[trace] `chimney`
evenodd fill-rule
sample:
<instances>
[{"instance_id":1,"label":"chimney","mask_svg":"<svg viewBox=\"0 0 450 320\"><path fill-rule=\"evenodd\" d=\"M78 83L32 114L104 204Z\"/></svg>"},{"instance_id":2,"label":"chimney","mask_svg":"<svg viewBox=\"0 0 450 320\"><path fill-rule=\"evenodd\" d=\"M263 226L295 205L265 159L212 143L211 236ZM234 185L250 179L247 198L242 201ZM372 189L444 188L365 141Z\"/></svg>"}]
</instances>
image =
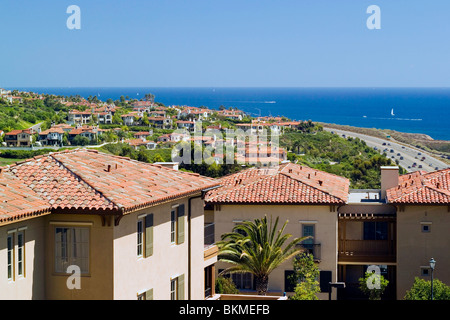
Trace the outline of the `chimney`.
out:
<instances>
[{"instance_id":1,"label":"chimney","mask_svg":"<svg viewBox=\"0 0 450 320\"><path fill-rule=\"evenodd\" d=\"M169 168L174 170L178 170L179 166L179 163L177 162L156 162L153 164L158 165Z\"/></svg>"},{"instance_id":2,"label":"chimney","mask_svg":"<svg viewBox=\"0 0 450 320\"><path fill-rule=\"evenodd\" d=\"M386 197L386 190L395 187L399 184L399 167L397 166L383 166L379 169L381 169L381 199L385 199Z\"/></svg>"}]
</instances>

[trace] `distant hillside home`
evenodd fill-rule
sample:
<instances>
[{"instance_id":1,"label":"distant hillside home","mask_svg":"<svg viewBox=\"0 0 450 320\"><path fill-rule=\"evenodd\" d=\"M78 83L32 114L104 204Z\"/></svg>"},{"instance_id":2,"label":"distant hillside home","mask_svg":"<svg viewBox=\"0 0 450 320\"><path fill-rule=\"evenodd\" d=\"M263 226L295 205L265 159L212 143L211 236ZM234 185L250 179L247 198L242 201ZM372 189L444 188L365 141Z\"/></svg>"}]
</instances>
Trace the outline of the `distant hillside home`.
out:
<instances>
[{"instance_id":1,"label":"distant hillside home","mask_svg":"<svg viewBox=\"0 0 450 320\"><path fill-rule=\"evenodd\" d=\"M125 143L129 145L135 149L139 149L142 146L149 150L153 150L156 149L157 145L157 143L153 141L149 141L144 138L138 138L136 139L132 139L124 140L123 143Z\"/></svg>"},{"instance_id":2,"label":"distant hillside home","mask_svg":"<svg viewBox=\"0 0 450 320\"><path fill-rule=\"evenodd\" d=\"M178 120L176 123L178 129L185 129L190 132L195 132L196 130L196 124L195 120L193 121Z\"/></svg>"},{"instance_id":3,"label":"distant hillside home","mask_svg":"<svg viewBox=\"0 0 450 320\"><path fill-rule=\"evenodd\" d=\"M143 113L141 112L134 111L123 115L121 115L121 117L123 121L126 126L139 125L142 123L142 119Z\"/></svg>"},{"instance_id":4,"label":"distant hillside home","mask_svg":"<svg viewBox=\"0 0 450 320\"><path fill-rule=\"evenodd\" d=\"M150 136L153 135L153 130L148 130L150 131L146 131L138 132L134 133L134 137L138 139L145 139Z\"/></svg>"},{"instance_id":5,"label":"distant hillside home","mask_svg":"<svg viewBox=\"0 0 450 320\"><path fill-rule=\"evenodd\" d=\"M24 130L13 130L5 134L5 142L8 148L9 147L30 147L32 144L32 139L34 131L31 129L26 129Z\"/></svg>"},{"instance_id":6,"label":"distant hillside home","mask_svg":"<svg viewBox=\"0 0 450 320\"><path fill-rule=\"evenodd\" d=\"M39 132L39 141L42 145L47 146L62 146L63 144L64 131L62 128L58 127L53 127L47 130Z\"/></svg>"},{"instance_id":7,"label":"distant hillside home","mask_svg":"<svg viewBox=\"0 0 450 320\"><path fill-rule=\"evenodd\" d=\"M154 117L148 117L148 120L151 125L155 128L162 129L170 129L172 126L173 121L172 120L170 117L161 116L158 116Z\"/></svg>"},{"instance_id":8,"label":"distant hillside home","mask_svg":"<svg viewBox=\"0 0 450 320\"><path fill-rule=\"evenodd\" d=\"M86 137L90 141L95 141L98 137L101 131L98 128L98 126L76 126L78 127L72 129L68 134L68 139L71 144L75 144L75 138L78 136Z\"/></svg>"}]
</instances>

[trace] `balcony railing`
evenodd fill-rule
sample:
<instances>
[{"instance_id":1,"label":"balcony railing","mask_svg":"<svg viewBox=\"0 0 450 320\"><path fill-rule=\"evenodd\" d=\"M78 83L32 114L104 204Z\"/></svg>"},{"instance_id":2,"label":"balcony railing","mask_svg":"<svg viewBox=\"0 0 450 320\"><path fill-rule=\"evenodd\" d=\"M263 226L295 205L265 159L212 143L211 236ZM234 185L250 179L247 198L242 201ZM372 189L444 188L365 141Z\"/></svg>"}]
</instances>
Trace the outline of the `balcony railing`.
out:
<instances>
[{"instance_id":1,"label":"balcony railing","mask_svg":"<svg viewBox=\"0 0 450 320\"><path fill-rule=\"evenodd\" d=\"M305 253L308 253L313 255L314 260L320 260L321 258L321 244L319 243L308 244L306 243L300 243L298 246L302 248L303 248Z\"/></svg>"},{"instance_id":2,"label":"balcony railing","mask_svg":"<svg viewBox=\"0 0 450 320\"><path fill-rule=\"evenodd\" d=\"M204 243L205 247L207 247L215 244L215 225L214 223L204 224Z\"/></svg>"},{"instance_id":3,"label":"balcony railing","mask_svg":"<svg viewBox=\"0 0 450 320\"><path fill-rule=\"evenodd\" d=\"M355 260L360 259L385 260L389 261L393 259L395 260L395 246L393 240L344 240L339 240L339 256L341 260Z\"/></svg>"}]
</instances>

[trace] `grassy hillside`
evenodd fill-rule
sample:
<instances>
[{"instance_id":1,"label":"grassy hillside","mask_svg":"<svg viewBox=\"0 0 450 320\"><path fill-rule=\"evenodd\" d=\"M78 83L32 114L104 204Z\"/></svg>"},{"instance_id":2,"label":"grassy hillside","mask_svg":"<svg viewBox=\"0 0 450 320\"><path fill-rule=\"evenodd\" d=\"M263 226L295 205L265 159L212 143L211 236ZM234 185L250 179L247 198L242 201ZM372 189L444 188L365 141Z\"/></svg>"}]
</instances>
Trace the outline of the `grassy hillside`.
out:
<instances>
[{"instance_id":1,"label":"grassy hillside","mask_svg":"<svg viewBox=\"0 0 450 320\"><path fill-rule=\"evenodd\" d=\"M325 131L319 131L314 133L289 132L280 137L280 145L289 151L288 159L295 162L302 163L310 167L349 178L351 182L351 188L363 189L380 188L380 167L386 165L396 165L390 159L367 146L363 140L350 138L346 139Z\"/></svg>"}]
</instances>

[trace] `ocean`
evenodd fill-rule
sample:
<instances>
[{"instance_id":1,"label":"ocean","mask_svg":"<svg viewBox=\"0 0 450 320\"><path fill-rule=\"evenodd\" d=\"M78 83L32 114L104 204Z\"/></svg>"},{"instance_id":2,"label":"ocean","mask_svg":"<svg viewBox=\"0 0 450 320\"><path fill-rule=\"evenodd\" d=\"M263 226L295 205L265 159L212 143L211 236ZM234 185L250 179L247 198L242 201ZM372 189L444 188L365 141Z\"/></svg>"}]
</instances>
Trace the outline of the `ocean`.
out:
<instances>
[{"instance_id":1,"label":"ocean","mask_svg":"<svg viewBox=\"0 0 450 320\"><path fill-rule=\"evenodd\" d=\"M403 132L427 134L436 140L450 140L450 88L141 88L135 87L113 88L77 88L73 87L57 88L7 88L66 96L77 95L85 97L97 95L99 99L105 101L109 98L116 100L122 96L139 99L143 98L146 93L154 93L156 101L169 105L205 106L216 110L221 106L238 108L253 116L285 116L294 120L307 120L370 128L391 129Z\"/></svg>"}]
</instances>

